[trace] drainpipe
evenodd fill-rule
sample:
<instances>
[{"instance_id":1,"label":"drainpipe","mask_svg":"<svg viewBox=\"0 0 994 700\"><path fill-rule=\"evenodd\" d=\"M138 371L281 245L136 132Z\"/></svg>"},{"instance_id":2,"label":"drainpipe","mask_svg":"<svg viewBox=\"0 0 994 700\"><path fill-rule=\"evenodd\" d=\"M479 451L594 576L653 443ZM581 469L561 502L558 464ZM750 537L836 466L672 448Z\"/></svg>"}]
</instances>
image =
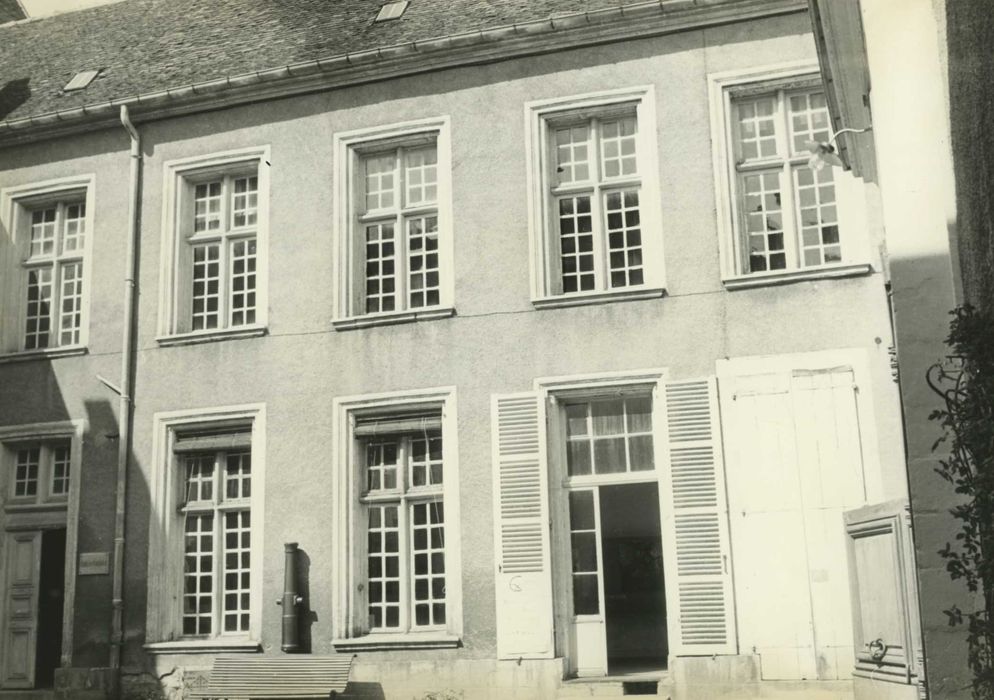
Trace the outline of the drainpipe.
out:
<instances>
[{"instance_id":1,"label":"drainpipe","mask_svg":"<svg viewBox=\"0 0 994 700\"><path fill-rule=\"evenodd\" d=\"M130 138L130 157L128 227L124 292L124 320L119 408L119 445L117 465L113 568L112 615L110 657L110 666L113 676L112 682L116 695L120 696L120 671L123 642L123 589L127 472L131 439L132 407L132 378L134 371L134 342L135 324L134 319L136 250L140 227L139 195L142 157L139 134L130 119L127 106L122 105L120 109L120 119Z\"/></svg>"}]
</instances>

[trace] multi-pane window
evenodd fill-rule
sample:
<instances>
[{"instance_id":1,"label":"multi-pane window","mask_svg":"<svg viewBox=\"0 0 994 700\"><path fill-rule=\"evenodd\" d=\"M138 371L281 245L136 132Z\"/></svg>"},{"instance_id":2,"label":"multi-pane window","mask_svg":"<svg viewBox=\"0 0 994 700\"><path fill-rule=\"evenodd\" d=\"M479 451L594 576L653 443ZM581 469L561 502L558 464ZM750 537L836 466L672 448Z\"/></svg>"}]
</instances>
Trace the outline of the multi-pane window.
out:
<instances>
[{"instance_id":1,"label":"multi-pane window","mask_svg":"<svg viewBox=\"0 0 994 700\"><path fill-rule=\"evenodd\" d=\"M447 613L445 539L444 524L442 435L437 427L425 427L420 430L391 434L387 432L360 439L362 493L360 501L366 540L365 585L367 592L366 626L369 632L402 632L445 628Z\"/></svg>"},{"instance_id":2,"label":"multi-pane window","mask_svg":"<svg viewBox=\"0 0 994 700\"><path fill-rule=\"evenodd\" d=\"M259 179L254 169L248 172L220 175L206 179L198 179L190 183L190 205L186 210L187 247L190 262L188 283L189 297L188 313L190 331L202 331L251 325L256 323L258 314L257 283L257 247L259 219Z\"/></svg>"},{"instance_id":3,"label":"multi-pane window","mask_svg":"<svg viewBox=\"0 0 994 700\"><path fill-rule=\"evenodd\" d=\"M361 191L354 224L360 269L359 312L368 314L435 307L441 304L441 267L439 245L439 173L437 143L420 142L380 151L361 154L358 163Z\"/></svg>"},{"instance_id":4,"label":"multi-pane window","mask_svg":"<svg viewBox=\"0 0 994 700\"><path fill-rule=\"evenodd\" d=\"M566 405L567 453L567 471L569 476L597 475L646 471L655 469L652 429L652 402L649 396L634 396L629 397L570 404Z\"/></svg>"},{"instance_id":5,"label":"multi-pane window","mask_svg":"<svg viewBox=\"0 0 994 700\"><path fill-rule=\"evenodd\" d=\"M70 444L68 440L37 442L18 445L12 449L13 459L13 467L9 482L9 495L18 500L44 501L49 499L62 500L69 494L70 478Z\"/></svg>"},{"instance_id":6,"label":"multi-pane window","mask_svg":"<svg viewBox=\"0 0 994 700\"><path fill-rule=\"evenodd\" d=\"M230 447L222 450L196 451L196 437L192 448L183 448L179 458L183 490L180 511L183 520L184 548L182 611L182 635L192 637L213 637L223 635L245 636L250 629L251 589L251 457L247 447Z\"/></svg>"},{"instance_id":7,"label":"multi-pane window","mask_svg":"<svg viewBox=\"0 0 994 700\"><path fill-rule=\"evenodd\" d=\"M641 212L642 182L637 144L639 124L636 115L632 113L609 114L549 125L552 173L548 177L550 204L555 234L554 257L556 271L555 291L563 294L635 287L646 283L646 274Z\"/></svg>"},{"instance_id":8,"label":"multi-pane window","mask_svg":"<svg viewBox=\"0 0 994 700\"><path fill-rule=\"evenodd\" d=\"M69 199L26 209L26 254L22 264L23 274L24 323L22 333L24 351L78 345L81 341L83 305L83 266L87 226L86 203L81 199Z\"/></svg>"},{"instance_id":9,"label":"multi-pane window","mask_svg":"<svg viewBox=\"0 0 994 700\"><path fill-rule=\"evenodd\" d=\"M761 94L752 93L733 97L732 125L735 159L735 183L739 238L738 269L743 274L817 267L843 262L845 243L840 234L835 182L832 168L813 170L806 164L811 155L808 144L828 141L832 135L824 91L819 88L783 89Z\"/></svg>"}]
</instances>

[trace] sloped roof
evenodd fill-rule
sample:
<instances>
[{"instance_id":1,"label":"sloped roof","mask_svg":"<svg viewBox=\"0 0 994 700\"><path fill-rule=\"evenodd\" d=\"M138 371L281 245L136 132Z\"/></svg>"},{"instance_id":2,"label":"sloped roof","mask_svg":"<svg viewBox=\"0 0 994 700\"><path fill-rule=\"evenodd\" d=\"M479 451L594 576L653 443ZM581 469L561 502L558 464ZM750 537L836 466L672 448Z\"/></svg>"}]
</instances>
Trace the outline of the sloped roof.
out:
<instances>
[{"instance_id":1,"label":"sloped roof","mask_svg":"<svg viewBox=\"0 0 994 700\"><path fill-rule=\"evenodd\" d=\"M519 26L555 18L638 8L666 13L739 7L774 8L793 12L804 0L486 0L412 0L402 18L380 23L373 22L384 0L125 0L109 5L0 26L0 127L15 126L22 132L28 117L80 121L124 99L184 91L190 100L191 86L361 52L422 43L442 37L473 35L493 29ZM83 90L65 93L61 90L77 71L101 69L101 75Z\"/></svg>"},{"instance_id":2,"label":"sloped roof","mask_svg":"<svg viewBox=\"0 0 994 700\"><path fill-rule=\"evenodd\" d=\"M17 20L24 19L25 15L18 1L19 0L0 0L0 24Z\"/></svg>"}]
</instances>

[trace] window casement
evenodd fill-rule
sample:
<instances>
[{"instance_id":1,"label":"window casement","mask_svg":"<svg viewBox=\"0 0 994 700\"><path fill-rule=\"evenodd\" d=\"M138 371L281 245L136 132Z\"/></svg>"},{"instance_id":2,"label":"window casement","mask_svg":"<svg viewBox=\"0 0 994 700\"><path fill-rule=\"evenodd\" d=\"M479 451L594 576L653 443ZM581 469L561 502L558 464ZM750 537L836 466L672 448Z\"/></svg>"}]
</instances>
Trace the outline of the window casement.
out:
<instances>
[{"instance_id":1,"label":"window casement","mask_svg":"<svg viewBox=\"0 0 994 700\"><path fill-rule=\"evenodd\" d=\"M345 530L336 541L337 558L345 564L333 584L345 604L334 623L338 650L457 646L461 625L458 549L454 533L458 518L457 481L451 393L446 389L411 401L409 396L398 396L399 402L348 398L339 403L337 424L345 434L345 444L335 468L338 480L346 490L340 506Z\"/></svg>"},{"instance_id":2,"label":"window casement","mask_svg":"<svg viewBox=\"0 0 994 700\"><path fill-rule=\"evenodd\" d=\"M788 72L767 77L760 74L712 77L712 97L713 121L722 138L715 140L719 190L727 198L718 204L723 234L722 249L725 284L732 287L798 277L834 276L868 271L864 226L853 210L857 205L852 175L829 166L816 171L808 165L810 143L828 143L833 133L823 85L818 74Z\"/></svg>"},{"instance_id":3,"label":"window casement","mask_svg":"<svg viewBox=\"0 0 994 700\"><path fill-rule=\"evenodd\" d=\"M71 443L69 439L54 439L50 440L15 443L7 445L12 457L8 482L9 486L7 495L9 504L34 504L54 502L64 502L68 496L72 466Z\"/></svg>"},{"instance_id":4,"label":"window casement","mask_svg":"<svg viewBox=\"0 0 994 700\"><path fill-rule=\"evenodd\" d=\"M652 87L526 104L526 117L529 128L529 163L533 249L533 300L537 306L582 303L612 298L660 296L663 290L663 272L655 117Z\"/></svg>"},{"instance_id":5,"label":"window casement","mask_svg":"<svg viewBox=\"0 0 994 700\"><path fill-rule=\"evenodd\" d=\"M452 232L450 179L451 167L448 118L440 118L335 135L337 199L340 211L336 220L339 281L334 327L344 329L397 321L443 317L453 314Z\"/></svg>"},{"instance_id":6,"label":"window casement","mask_svg":"<svg viewBox=\"0 0 994 700\"><path fill-rule=\"evenodd\" d=\"M165 283L160 341L209 338L231 334L260 334L266 325L265 259L268 211L268 149L260 148L214 156L166 163L166 220L164 231L168 239L163 264L169 267L162 272Z\"/></svg>"},{"instance_id":7,"label":"window casement","mask_svg":"<svg viewBox=\"0 0 994 700\"><path fill-rule=\"evenodd\" d=\"M88 253L92 236L92 177L83 177L5 190L0 197L0 216L12 235L0 248L1 286L0 293L0 352L57 353L79 351L86 345L89 286L91 273Z\"/></svg>"},{"instance_id":8,"label":"window casement","mask_svg":"<svg viewBox=\"0 0 994 700\"><path fill-rule=\"evenodd\" d=\"M152 653L177 653L209 649L240 651L258 648L261 625L261 574L263 455L263 408L250 406L191 413L173 413L156 415L154 468L152 477L154 534L150 538L147 650Z\"/></svg>"}]
</instances>

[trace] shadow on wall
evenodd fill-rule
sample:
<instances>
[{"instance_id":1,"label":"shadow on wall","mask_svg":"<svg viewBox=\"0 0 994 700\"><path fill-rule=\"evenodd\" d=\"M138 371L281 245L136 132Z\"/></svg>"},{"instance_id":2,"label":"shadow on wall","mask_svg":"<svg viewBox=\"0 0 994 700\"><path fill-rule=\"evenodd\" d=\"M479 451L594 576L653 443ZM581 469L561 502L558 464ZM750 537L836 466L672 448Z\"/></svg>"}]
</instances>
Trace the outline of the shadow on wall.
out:
<instances>
[{"instance_id":1,"label":"shadow on wall","mask_svg":"<svg viewBox=\"0 0 994 700\"><path fill-rule=\"evenodd\" d=\"M9 81L0 88L0 120L13 112L28 100L31 95L31 91L29 85L29 78L22 78Z\"/></svg>"},{"instance_id":2,"label":"shadow on wall","mask_svg":"<svg viewBox=\"0 0 994 700\"><path fill-rule=\"evenodd\" d=\"M305 549L297 549L296 570L298 585L298 592L304 599L298 611L299 653L312 653L312 641L311 628L314 622L318 620L318 615L310 606L310 558Z\"/></svg>"}]
</instances>

